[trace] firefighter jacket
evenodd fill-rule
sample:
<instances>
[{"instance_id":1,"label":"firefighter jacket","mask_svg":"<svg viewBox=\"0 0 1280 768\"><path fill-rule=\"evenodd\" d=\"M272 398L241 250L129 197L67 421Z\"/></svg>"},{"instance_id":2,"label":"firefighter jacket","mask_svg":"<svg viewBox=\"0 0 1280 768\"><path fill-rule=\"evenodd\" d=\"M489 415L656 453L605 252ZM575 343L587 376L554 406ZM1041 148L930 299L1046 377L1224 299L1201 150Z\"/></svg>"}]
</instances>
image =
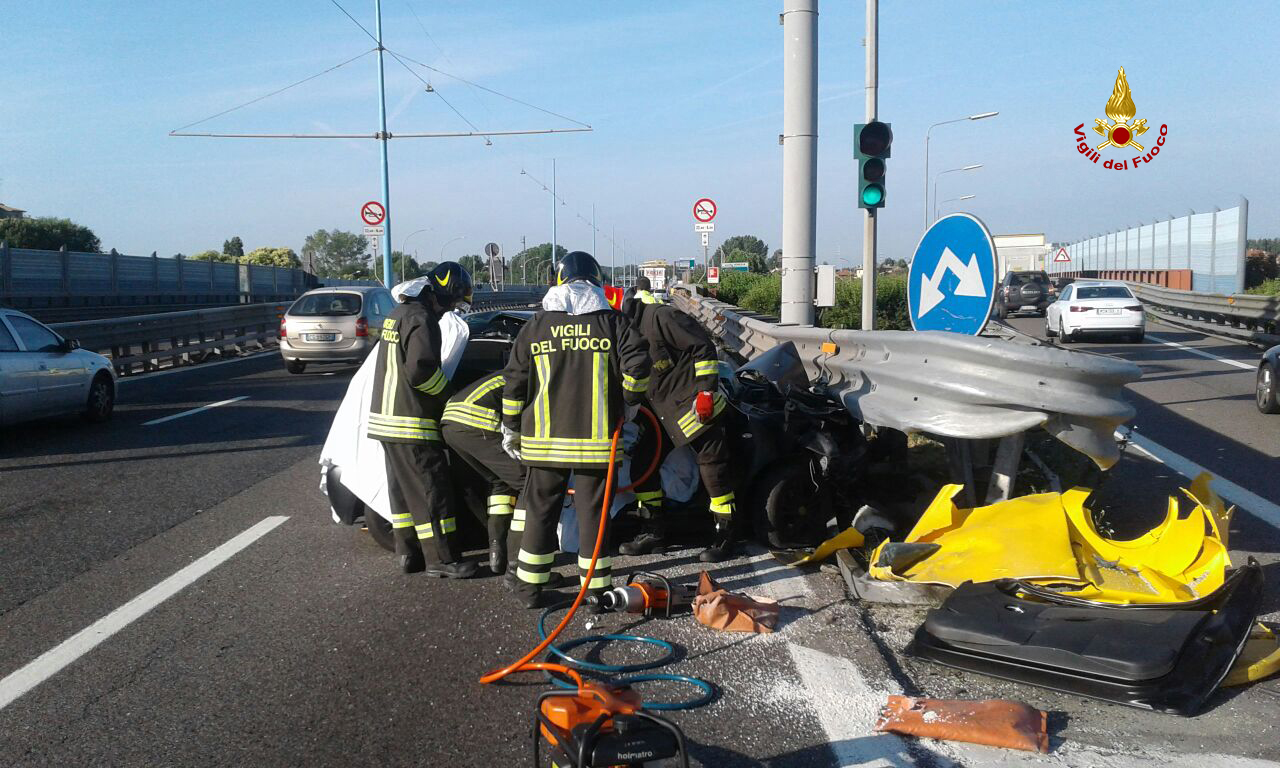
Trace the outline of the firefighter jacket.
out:
<instances>
[{"instance_id":1,"label":"firefighter jacket","mask_svg":"<svg viewBox=\"0 0 1280 768\"><path fill-rule=\"evenodd\" d=\"M718 359L715 345L706 330L689 315L667 304L647 302L637 296L623 308L648 343L652 366L652 376L647 398L676 446L684 445L696 437L717 419L725 406L725 398L718 388ZM706 423L700 422L693 407L696 396L701 391L711 392L713 397L713 419Z\"/></svg>"},{"instance_id":2,"label":"firefighter jacket","mask_svg":"<svg viewBox=\"0 0 1280 768\"><path fill-rule=\"evenodd\" d=\"M444 406L441 422L451 422L488 432L499 432L499 414L504 383L503 373L499 372L474 382L455 394Z\"/></svg>"},{"instance_id":3,"label":"firefighter jacket","mask_svg":"<svg viewBox=\"0 0 1280 768\"><path fill-rule=\"evenodd\" d=\"M505 382L502 403L502 424L519 433L523 463L530 466L599 468L608 466L612 433L622 413L624 403L639 403L649 384L650 362L644 340L621 313L605 308L580 314L545 309L534 315L517 336L504 376Z\"/></svg>"},{"instance_id":4,"label":"firefighter jacket","mask_svg":"<svg viewBox=\"0 0 1280 768\"><path fill-rule=\"evenodd\" d=\"M367 432L370 438L385 442L415 443L441 441L438 420L446 399L444 393L449 381L441 366L441 334L437 318L419 301L410 301L396 307L384 321L379 345Z\"/></svg>"}]
</instances>

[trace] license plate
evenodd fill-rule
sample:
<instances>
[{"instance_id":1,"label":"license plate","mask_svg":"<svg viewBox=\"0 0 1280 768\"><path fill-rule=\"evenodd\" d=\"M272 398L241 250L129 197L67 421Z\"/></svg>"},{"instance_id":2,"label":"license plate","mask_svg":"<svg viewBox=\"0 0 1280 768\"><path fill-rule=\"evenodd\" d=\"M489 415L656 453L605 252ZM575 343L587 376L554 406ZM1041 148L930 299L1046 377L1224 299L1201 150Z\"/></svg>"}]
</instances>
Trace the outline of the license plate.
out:
<instances>
[{"instance_id":1,"label":"license plate","mask_svg":"<svg viewBox=\"0 0 1280 768\"><path fill-rule=\"evenodd\" d=\"M1101 308L1097 310L1098 314L1103 315L1119 315L1122 310L1118 308Z\"/></svg>"},{"instance_id":2,"label":"license plate","mask_svg":"<svg viewBox=\"0 0 1280 768\"><path fill-rule=\"evenodd\" d=\"M305 335L307 341L316 342L331 342L336 340L336 333L309 333Z\"/></svg>"}]
</instances>

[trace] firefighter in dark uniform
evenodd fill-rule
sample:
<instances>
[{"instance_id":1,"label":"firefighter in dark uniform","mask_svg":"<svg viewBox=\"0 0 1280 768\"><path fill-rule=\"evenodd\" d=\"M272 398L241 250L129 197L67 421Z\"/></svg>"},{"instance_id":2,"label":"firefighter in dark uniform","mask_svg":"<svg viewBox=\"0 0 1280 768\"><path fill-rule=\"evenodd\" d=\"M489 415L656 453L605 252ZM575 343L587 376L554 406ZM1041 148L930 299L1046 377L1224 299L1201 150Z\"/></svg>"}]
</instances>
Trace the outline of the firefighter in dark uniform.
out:
<instances>
[{"instance_id":1,"label":"firefighter in dark uniform","mask_svg":"<svg viewBox=\"0 0 1280 768\"><path fill-rule=\"evenodd\" d=\"M566 255L556 266L554 283L543 300L543 308L528 322L517 337L504 376L502 411L504 448L517 452L528 469L523 502L528 513L511 588L524 605L537 608L551 579L551 569L557 547L556 528L572 472L579 535L578 574L584 580L600 524L612 435L624 414L624 404L639 404L649 384L650 366L647 345L622 314L610 308L602 290L603 275L593 256L576 250ZM611 561L605 550L587 587L594 594L605 590L611 585ZM615 460L623 458L620 447Z\"/></svg>"},{"instance_id":2,"label":"firefighter in dark uniform","mask_svg":"<svg viewBox=\"0 0 1280 768\"><path fill-rule=\"evenodd\" d=\"M438 422L445 403L448 380L441 366L442 342L438 319L458 304L472 301L472 277L456 262L443 262L430 272L416 296L405 295L402 302L384 320L375 371L374 386L367 430L368 437L382 442L385 456L393 531L402 570L407 573L424 572L440 577L467 578L476 574L475 562L460 562L452 542L457 523L452 511L452 484Z\"/></svg>"},{"instance_id":3,"label":"firefighter in dark uniform","mask_svg":"<svg viewBox=\"0 0 1280 768\"><path fill-rule=\"evenodd\" d=\"M718 387L718 358L715 346L706 330L694 318L654 297L645 278L639 280L634 294L623 304L623 311L648 342L653 372L647 398L664 429L657 435L649 424L641 422L642 434L632 452L638 463L646 463L657 449L663 458L675 447L689 444L696 455L701 478L710 498L710 509L715 521L715 537L712 545L698 556L702 562L720 562L732 554L737 541L733 519L736 505L729 449L720 416L727 402ZM636 494L644 527L637 537L619 548L624 555L647 554L663 544L664 524L662 517L663 493L657 472L637 487Z\"/></svg>"},{"instance_id":4,"label":"firefighter in dark uniform","mask_svg":"<svg viewBox=\"0 0 1280 768\"><path fill-rule=\"evenodd\" d=\"M488 486L486 526L488 530L490 550L490 569L497 574L505 573L508 562L508 537L511 533L512 548L516 547L525 523L525 512L518 500L525 484L525 467L502 449L499 415L504 382L502 373L498 372L475 382L458 392L446 402L441 420L441 432L446 444L481 476Z\"/></svg>"}]
</instances>

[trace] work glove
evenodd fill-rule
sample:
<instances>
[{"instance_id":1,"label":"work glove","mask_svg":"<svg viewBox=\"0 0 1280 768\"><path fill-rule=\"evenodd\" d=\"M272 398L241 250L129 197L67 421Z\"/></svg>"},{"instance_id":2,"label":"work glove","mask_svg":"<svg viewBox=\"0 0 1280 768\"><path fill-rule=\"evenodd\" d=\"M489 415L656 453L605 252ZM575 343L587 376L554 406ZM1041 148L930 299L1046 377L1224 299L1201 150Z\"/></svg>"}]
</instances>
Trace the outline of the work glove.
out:
<instances>
[{"instance_id":1,"label":"work glove","mask_svg":"<svg viewBox=\"0 0 1280 768\"><path fill-rule=\"evenodd\" d=\"M710 422L714 416L714 400L713 393L706 391L701 391L696 394L694 405L694 410L699 422L704 424Z\"/></svg>"},{"instance_id":2,"label":"work glove","mask_svg":"<svg viewBox=\"0 0 1280 768\"><path fill-rule=\"evenodd\" d=\"M516 461L521 461L522 458L520 450L520 434L504 424L500 424L503 451Z\"/></svg>"},{"instance_id":3,"label":"work glove","mask_svg":"<svg viewBox=\"0 0 1280 768\"><path fill-rule=\"evenodd\" d=\"M632 454L644 431L642 425L633 421L623 423L620 443L623 450L628 455Z\"/></svg>"}]
</instances>

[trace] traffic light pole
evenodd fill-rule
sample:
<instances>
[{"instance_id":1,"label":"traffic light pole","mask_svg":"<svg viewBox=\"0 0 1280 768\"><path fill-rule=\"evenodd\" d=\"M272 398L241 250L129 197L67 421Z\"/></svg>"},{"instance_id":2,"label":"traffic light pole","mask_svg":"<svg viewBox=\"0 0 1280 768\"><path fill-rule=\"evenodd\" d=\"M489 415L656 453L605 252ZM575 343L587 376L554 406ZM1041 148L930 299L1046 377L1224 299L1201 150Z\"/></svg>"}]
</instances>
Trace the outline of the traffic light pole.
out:
<instances>
[{"instance_id":1,"label":"traffic light pole","mask_svg":"<svg viewBox=\"0 0 1280 768\"><path fill-rule=\"evenodd\" d=\"M380 0L375 0L375 25L378 59L379 110L379 123L380 129L378 137L380 146L381 166L382 205L384 210L383 233L381 237L383 270L384 283L388 289L394 286L394 278L392 268L392 260L389 191L388 146L389 135L387 129L382 33L382 21Z\"/></svg>"},{"instance_id":2,"label":"traffic light pole","mask_svg":"<svg viewBox=\"0 0 1280 768\"><path fill-rule=\"evenodd\" d=\"M876 282L877 214L876 208L866 208L864 222L863 267L861 313L861 329L874 331L876 303ZM878 106L878 0L866 0L866 124L877 120Z\"/></svg>"},{"instance_id":3,"label":"traffic light pole","mask_svg":"<svg viewBox=\"0 0 1280 768\"><path fill-rule=\"evenodd\" d=\"M816 240L817 94L817 0L784 0L782 19L784 38L784 82L783 181L781 322L809 326L814 322L814 269Z\"/></svg>"}]
</instances>

